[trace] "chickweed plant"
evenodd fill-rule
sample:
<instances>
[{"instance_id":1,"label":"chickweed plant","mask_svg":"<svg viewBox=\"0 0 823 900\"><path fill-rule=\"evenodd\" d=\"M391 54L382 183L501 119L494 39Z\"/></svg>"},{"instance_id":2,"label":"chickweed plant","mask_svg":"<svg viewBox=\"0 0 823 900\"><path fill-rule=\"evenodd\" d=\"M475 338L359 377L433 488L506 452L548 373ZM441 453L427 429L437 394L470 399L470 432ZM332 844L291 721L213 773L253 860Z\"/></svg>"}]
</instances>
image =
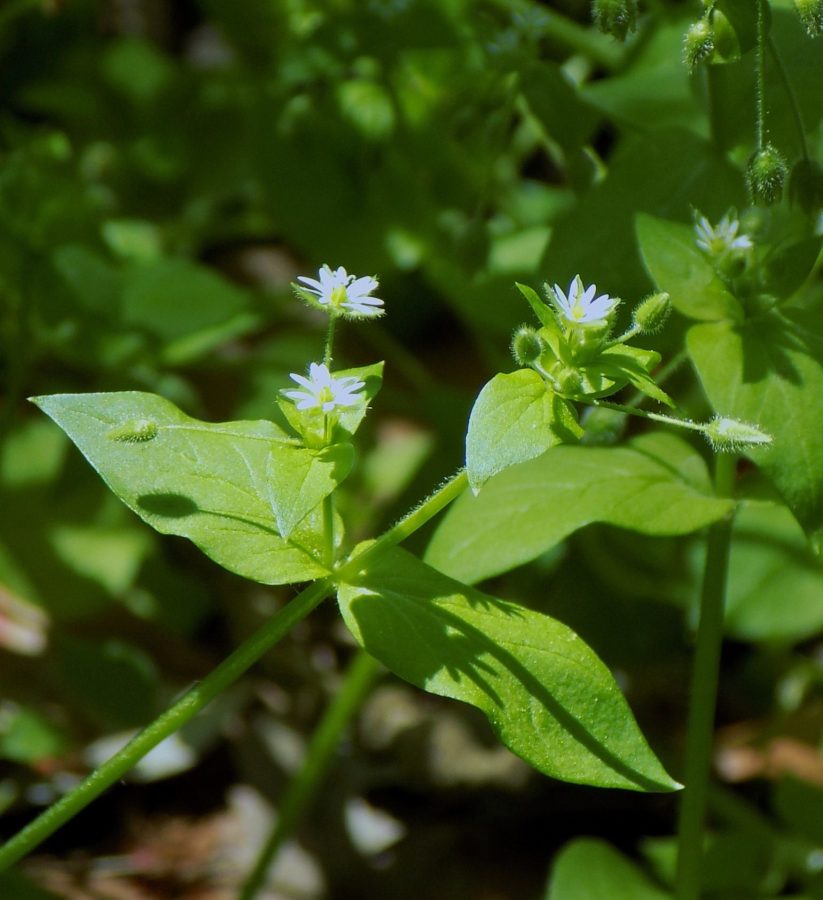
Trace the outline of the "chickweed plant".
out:
<instances>
[{"instance_id":1,"label":"chickweed plant","mask_svg":"<svg viewBox=\"0 0 823 900\"><path fill-rule=\"evenodd\" d=\"M524 322L512 333L510 368L491 377L475 398L465 435L465 464L383 533L353 541L338 491L358 464L358 430L379 399L384 361L342 367L335 356L340 331L392 314L392 296L373 277L326 265L292 284L295 299L326 319L326 339L272 398L271 420L211 422L194 419L157 392L54 393L30 399L64 431L114 494L159 533L187 538L219 566L262 585L301 585L299 592L201 681L0 849L0 867L16 864L221 694L323 602L331 597L360 652L318 732L242 896L256 895L277 850L295 828L329 765L335 744L366 694L379 664L419 689L479 708L502 743L544 775L576 784L638 792L681 792L676 863L655 865L656 885L614 850L582 841L559 858L548 897L582 897L595 870L605 897L627 896L623 884L637 884L634 896L695 900L703 894L711 841L706 824L726 587L735 516L750 508L778 509L801 526L816 550L823 530L823 324L820 312L820 117L806 124L801 88L823 105L823 86L795 86L771 32L791 14L800 40L809 42L823 30L822 0L787 2L706 0L685 32L677 60L706 99L717 154L739 188L735 201L712 213L692 203L691 220L640 211L634 218L637 247L653 290L644 296L615 297L601 276L546 270L543 285L519 283L500 302L523 304ZM684 759L659 761L609 668L576 632L552 615L479 590L473 585L536 559L593 521L660 538L705 533ZM639 51L647 11L633 0L594 0L594 21L611 36L600 55L607 61L620 40ZM728 141L719 108L734 98L736 77L750 82L750 143ZM781 105L795 130L790 144L769 133L770 110ZM403 543L443 513L423 554L415 556ZM686 413L702 390L707 416Z\"/></svg>"}]
</instances>

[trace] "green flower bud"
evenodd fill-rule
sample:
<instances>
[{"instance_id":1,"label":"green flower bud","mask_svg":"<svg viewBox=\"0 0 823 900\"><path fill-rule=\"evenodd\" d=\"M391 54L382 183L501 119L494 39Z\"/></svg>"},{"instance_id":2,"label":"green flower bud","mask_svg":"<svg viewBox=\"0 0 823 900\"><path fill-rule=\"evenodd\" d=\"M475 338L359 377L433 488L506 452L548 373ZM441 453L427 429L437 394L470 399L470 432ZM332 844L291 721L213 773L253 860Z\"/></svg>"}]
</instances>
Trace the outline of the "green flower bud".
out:
<instances>
[{"instance_id":1,"label":"green flower bud","mask_svg":"<svg viewBox=\"0 0 823 900\"><path fill-rule=\"evenodd\" d=\"M601 31L612 35L621 41L625 40L627 33L635 30L638 11L637 0L594 0L593 7L593 19Z\"/></svg>"},{"instance_id":2,"label":"green flower bud","mask_svg":"<svg viewBox=\"0 0 823 900\"><path fill-rule=\"evenodd\" d=\"M542 340L536 330L527 325L523 325L515 331L511 343L511 352L516 362L522 366L529 366L538 361L545 348Z\"/></svg>"},{"instance_id":3,"label":"green flower bud","mask_svg":"<svg viewBox=\"0 0 823 900\"><path fill-rule=\"evenodd\" d=\"M811 38L823 34L823 0L794 0L794 4L802 24Z\"/></svg>"},{"instance_id":4,"label":"green flower bud","mask_svg":"<svg viewBox=\"0 0 823 900\"><path fill-rule=\"evenodd\" d=\"M583 389L583 380L581 374L575 369L571 367L562 367L553 372L553 376L557 385L559 393L564 396L571 397L579 395Z\"/></svg>"},{"instance_id":5,"label":"green flower bud","mask_svg":"<svg viewBox=\"0 0 823 900\"><path fill-rule=\"evenodd\" d=\"M580 443L593 446L613 445L621 439L625 431L627 415L623 413L603 407L590 407L585 409L580 422L584 428L584 433Z\"/></svg>"},{"instance_id":6,"label":"green flower bud","mask_svg":"<svg viewBox=\"0 0 823 900\"><path fill-rule=\"evenodd\" d=\"M770 142L750 157L747 170L747 180L749 189L754 202L761 205L772 205L780 200L787 175L787 166L781 154Z\"/></svg>"},{"instance_id":7,"label":"green flower bud","mask_svg":"<svg viewBox=\"0 0 823 900\"><path fill-rule=\"evenodd\" d=\"M159 429L155 422L147 419L136 419L121 424L110 429L107 433L107 438L114 441L124 443L144 443L152 440L157 437Z\"/></svg>"},{"instance_id":8,"label":"green flower bud","mask_svg":"<svg viewBox=\"0 0 823 900\"><path fill-rule=\"evenodd\" d=\"M651 295L640 303L633 312L634 325L641 333L652 334L661 330L669 316L672 308L669 293L662 292Z\"/></svg>"},{"instance_id":9,"label":"green flower bud","mask_svg":"<svg viewBox=\"0 0 823 900\"><path fill-rule=\"evenodd\" d=\"M815 161L808 159L804 159L796 163L792 170L789 180L789 195L793 203L797 203L807 214L823 208L823 167Z\"/></svg>"},{"instance_id":10,"label":"green flower bud","mask_svg":"<svg viewBox=\"0 0 823 900\"><path fill-rule=\"evenodd\" d=\"M715 47L715 35L710 21L706 18L702 18L693 24L688 30L684 38L683 53L684 60L690 71L694 70L696 66L712 57Z\"/></svg>"},{"instance_id":11,"label":"green flower bud","mask_svg":"<svg viewBox=\"0 0 823 900\"><path fill-rule=\"evenodd\" d=\"M703 428L703 434L717 452L732 451L746 447L769 444L772 440L771 436L752 425L730 418L717 416Z\"/></svg>"}]
</instances>

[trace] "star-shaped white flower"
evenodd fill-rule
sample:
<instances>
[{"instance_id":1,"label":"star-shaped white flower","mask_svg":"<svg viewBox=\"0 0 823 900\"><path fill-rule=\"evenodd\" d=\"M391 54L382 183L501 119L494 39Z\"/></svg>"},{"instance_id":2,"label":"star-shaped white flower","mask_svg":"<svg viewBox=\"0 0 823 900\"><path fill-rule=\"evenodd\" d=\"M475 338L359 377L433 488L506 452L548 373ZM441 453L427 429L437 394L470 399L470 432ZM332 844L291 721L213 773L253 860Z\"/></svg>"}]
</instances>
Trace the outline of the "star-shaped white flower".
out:
<instances>
[{"instance_id":1,"label":"star-shaped white flower","mask_svg":"<svg viewBox=\"0 0 823 900\"><path fill-rule=\"evenodd\" d=\"M556 283L553 290L556 306L565 318L573 324L587 324L603 320L615 308L619 301L605 294L595 297L597 287L593 284L585 288L579 274L571 280L567 294Z\"/></svg>"},{"instance_id":2,"label":"star-shaped white flower","mask_svg":"<svg viewBox=\"0 0 823 900\"><path fill-rule=\"evenodd\" d=\"M358 277L348 274L345 268L339 267L334 271L325 263L318 272L318 280L299 275L298 280L307 286L303 289L317 297L320 304L335 310L341 310L356 317L375 317L383 314L383 300L369 295L378 288L378 281L370 276Z\"/></svg>"},{"instance_id":3,"label":"star-shaped white flower","mask_svg":"<svg viewBox=\"0 0 823 900\"><path fill-rule=\"evenodd\" d=\"M716 226L712 226L708 219L701 215L695 224L696 242L699 247L711 256L718 257L729 254L736 254L752 248L753 243L749 235L739 232L740 226L738 219L727 213Z\"/></svg>"},{"instance_id":4,"label":"star-shaped white flower","mask_svg":"<svg viewBox=\"0 0 823 900\"><path fill-rule=\"evenodd\" d=\"M302 386L298 389L282 390L284 395L295 403L297 410L317 408L327 413L338 407L346 407L355 405L362 399L358 392L364 387L365 383L354 376L334 377L325 364L311 363L308 378L292 372L289 377Z\"/></svg>"}]
</instances>

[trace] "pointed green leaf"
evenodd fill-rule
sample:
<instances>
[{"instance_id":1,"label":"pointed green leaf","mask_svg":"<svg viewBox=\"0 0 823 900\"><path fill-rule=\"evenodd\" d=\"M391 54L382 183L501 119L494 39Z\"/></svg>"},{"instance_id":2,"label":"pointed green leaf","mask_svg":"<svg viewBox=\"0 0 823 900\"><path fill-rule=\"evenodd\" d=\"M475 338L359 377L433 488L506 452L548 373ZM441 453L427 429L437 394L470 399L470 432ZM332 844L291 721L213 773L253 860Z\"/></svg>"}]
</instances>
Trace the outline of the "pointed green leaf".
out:
<instances>
[{"instance_id":1,"label":"pointed green leaf","mask_svg":"<svg viewBox=\"0 0 823 900\"><path fill-rule=\"evenodd\" d=\"M545 774L571 782L650 791L665 791L677 788L649 748L611 674L595 653L562 623L528 609L483 594L438 573L405 551L394 550L384 556L369 572L339 589L339 600L343 617L358 642L399 676L432 693L466 702L482 710L507 746Z\"/></svg>"},{"instance_id":2,"label":"pointed green leaf","mask_svg":"<svg viewBox=\"0 0 823 900\"><path fill-rule=\"evenodd\" d=\"M771 311L752 318L742 325L726 322L696 325L687 334L687 346L709 400L717 413L755 425L772 436L773 443L744 451L771 479L801 524L818 547L823 536L823 315L819 312L784 309L782 313Z\"/></svg>"},{"instance_id":3,"label":"pointed green leaf","mask_svg":"<svg viewBox=\"0 0 823 900\"><path fill-rule=\"evenodd\" d=\"M530 286L515 282L516 286L527 301L541 324L552 331L557 331L557 323L554 312L539 296Z\"/></svg>"},{"instance_id":4,"label":"pointed green leaf","mask_svg":"<svg viewBox=\"0 0 823 900\"><path fill-rule=\"evenodd\" d=\"M140 392L68 394L32 398L70 437L116 495L159 532L187 537L216 562L239 575L267 584L289 583L323 576L327 572L318 561L320 552L317 523L308 522L287 541L280 537L268 498L265 469L271 448L287 438L271 421L206 423L188 417L163 397Z\"/></svg>"},{"instance_id":5,"label":"pointed green leaf","mask_svg":"<svg viewBox=\"0 0 823 900\"><path fill-rule=\"evenodd\" d=\"M638 866L627 859L607 843L592 839L579 839L564 847L555 860L546 900L630 900L671 900L671 894L655 886L643 873Z\"/></svg>"},{"instance_id":6,"label":"pointed green leaf","mask_svg":"<svg viewBox=\"0 0 823 900\"><path fill-rule=\"evenodd\" d=\"M348 476L354 461L354 447L350 444L337 444L318 450L296 447L281 443L273 444L268 458L266 474L268 485L268 494L280 534L285 538L289 537L296 526L330 494Z\"/></svg>"},{"instance_id":7,"label":"pointed green leaf","mask_svg":"<svg viewBox=\"0 0 823 900\"><path fill-rule=\"evenodd\" d=\"M468 476L473 491L477 492L491 476L509 467L534 458L560 442L577 440L582 432L577 424L571 405L554 394L539 375L531 369L521 369L509 374L498 374L482 388L471 413L466 442L466 453Z\"/></svg>"},{"instance_id":8,"label":"pointed green leaf","mask_svg":"<svg viewBox=\"0 0 823 900\"><path fill-rule=\"evenodd\" d=\"M732 502L714 497L703 459L690 445L671 434L659 432L644 435L621 447L564 446L555 448L552 453L499 475L476 497L464 493L451 507L432 538L426 552L426 562L460 581L474 583L535 559L577 529L594 522L603 522L646 534L675 535L698 530L730 513Z\"/></svg>"},{"instance_id":9,"label":"pointed green leaf","mask_svg":"<svg viewBox=\"0 0 823 900\"><path fill-rule=\"evenodd\" d=\"M648 271L659 290L668 292L674 307L690 319L713 320L728 318L741 318L740 304L724 285L706 256L697 245L693 228L684 224L665 220L641 213L636 217L636 230L643 260Z\"/></svg>"}]
</instances>

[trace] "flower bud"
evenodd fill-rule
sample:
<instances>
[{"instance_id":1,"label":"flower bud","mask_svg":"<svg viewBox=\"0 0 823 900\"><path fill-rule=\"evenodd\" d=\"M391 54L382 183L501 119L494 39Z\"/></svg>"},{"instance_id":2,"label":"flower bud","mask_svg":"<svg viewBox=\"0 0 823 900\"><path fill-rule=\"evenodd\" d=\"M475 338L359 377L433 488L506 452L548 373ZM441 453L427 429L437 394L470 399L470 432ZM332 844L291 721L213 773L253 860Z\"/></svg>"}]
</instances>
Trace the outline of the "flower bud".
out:
<instances>
[{"instance_id":1,"label":"flower bud","mask_svg":"<svg viewBox=\"0 0 823 900\"><path fill-rule=\"evenodd\" d=\"M626 414L604 407L588 407L584 411L580 421L585 430L580 443L593 446L613 445L621 439L625 431L626 425Z\"/></svg>"},{"instance_id":2,"label":"flower bud","mask_svg":"<svg viewBox=\"0 0 823 900\"><path fill-rule=\"evenodd\" d=\"M744 447L769 444L772 440L771 436L752 425L730 418L717 416L703 427L703 434L715 450L720 452L731 451Z\"/></svg>"},{"instance_id":3,"label":"flower bud","mask_svg":"<svg viewBox=\"0 0 823 900\"><path fill-rule=\"evenodd\" d=\"M780 200L787 175L787 166L781 154L770 142L750 157L747 170L747 179L750 192L754 202L761 205L772 205Z\"/></svg>"},{"instance_id":4,"label":"flower bud","mask_svg":"<svg viewBox=\"0 0 823 900\"><path fill-rule=\"evenodd\" d=\"M651 295L640 303L633 312L634 325L641 333L652 334L661 330L669 316L672 308L669 293L662 292Z\"/></svg>"},{"instance_id":5,"label":"flower bud","mask_svg":"<svg viewBox=\"0 0 823 900\"><path fill-rule=\"evenodd\" d=\"M155 422L147 419L135 419L114 427L107 432L107 438L114 441L124 443L144 443L152 440L157 437L159 429Z\"/></svg>"},{"instance_id":6,"label":"flower bud","mask_svg":"<svg viewBox=\"0 0 823 900\"><path fill-rule=\"evenodd\" d=\"M690 71L694 70L699 64L711 58L715 48L715 35L711 24L707 18L702 18L693 24L688 30L684 38L683 53L684 60Z\"/></svg>"},{"instance_id":7,"label":"flower bud","mask_svg":"<svg viewBox=\"0 0 823 900\"><path fill-rule=\"evenodd\" d=\"M555 371L553 375L557 385L559 393L564 396L573 397L580 394L584 388L582 376L577 370L571 367L562 367Z\"/></svg>"},{"instance_id":8,"label":"flower bud","mask_svg":"<svg viewBox=\"0 0 823 900\"><path fill-rule=\"evenodd\" d=\"M516 362L522 366L529 366L537 362L545 349L544 345L537 331L529 326L523 324L514 333L511 343L511 352Z\"/></svg>"},{"instance_id":9,"label":"flower bud","mask_svg":"<svg viewBox=\"0 0 823 900\"><path fill-rule=\"evenodd\" d=\"M823 0L794 0L794 4L802 24L810 37L814 37L823 34Z\"/></svg>"},{"instance_id":10,"label":"flower bud","mask_svg":"<svg viewBox=\"0 0 823 900\"><path fill-rule=\"evenodd\" d=\"M815 161L808 159L802 159L796 163L792 170L789 180L789 196L793 203L797 203L807 214L823 208L823 167Z\"/></svg>"},{"instance_id":11,"label":"flower bud","mask_svg":"<svg viewBox=\"0 0 823 900\"><path fill-rule=\"evenodd\" d=\"M612 35L620 40L624 41L628 32L635 29L638 10L637 0L594 0L593 7L593 19L601 31Z\"/></svg>"}]
</instances>

